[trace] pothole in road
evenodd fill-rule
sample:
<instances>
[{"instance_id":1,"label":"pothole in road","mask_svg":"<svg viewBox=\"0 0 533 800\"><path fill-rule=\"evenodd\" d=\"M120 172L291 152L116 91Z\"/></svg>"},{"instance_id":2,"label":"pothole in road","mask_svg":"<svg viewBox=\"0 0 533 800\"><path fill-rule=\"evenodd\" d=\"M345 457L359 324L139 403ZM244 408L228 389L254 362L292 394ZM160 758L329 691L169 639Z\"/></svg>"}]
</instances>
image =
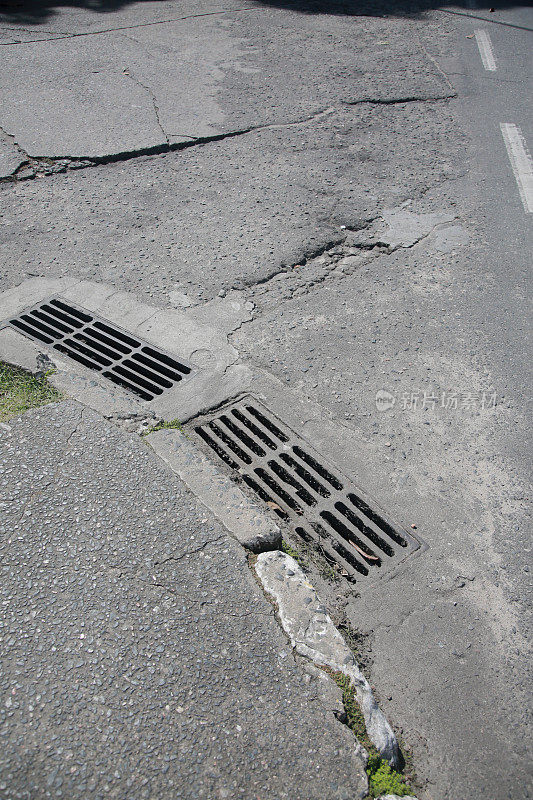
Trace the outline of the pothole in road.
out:
<instances>
[{"instance_id":1,"label":"pothole in road","mask_svg":"<svg viewBox=\"0 0 533 800\"><path fill-rule=\"evenodd\" d=\"M254 397L249 395L193 422L190 427L211 455L231 469L235 478L247 486L285 522L289 524L304 543L315 550L338 572L352 583L370 583L390 572L421 546L421 542L405 530L394 524L363 491L330 464L306 442Z\"/></svg>"},{"instance_id":2,"label":"pothole in road","mask_svg":"<svg viewBox=\"0 0 533 800\"><path fill-rule=\"evenodd\" d=\"M3 323L40 344L45 344L78 363L97 372L114 383L148 401L194 374L194 368L183 360L179 360L174 356L123 330L105 319L60 298L55 297L44 301Z\"/></svg>"}]
</instances>

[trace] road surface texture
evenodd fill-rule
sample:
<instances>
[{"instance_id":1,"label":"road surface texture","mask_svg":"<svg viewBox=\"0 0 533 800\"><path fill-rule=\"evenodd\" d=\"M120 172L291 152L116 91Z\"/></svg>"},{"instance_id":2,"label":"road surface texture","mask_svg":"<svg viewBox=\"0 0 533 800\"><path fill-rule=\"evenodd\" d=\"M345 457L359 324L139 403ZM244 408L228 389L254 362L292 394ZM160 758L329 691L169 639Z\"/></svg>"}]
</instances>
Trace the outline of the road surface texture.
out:
<instances>
[{"instance_id":1,"label":"road surface texture","mask_svg":"<svg viewBox=\"0 0 533 800\"><path fill-rule=\"evenodd\" d=\"M157 306L195 308L234 289L254 304L253 317L230 337L243 362L267 370L302 397L312 397L343 429L359 436L363 467L357 478L399 524L415 526L429 548L392 578L354 596L333 585L327 600L332 616L349 624L364 637L369 674L384 711L412 752L425 800L456 800L461 797L522 800L531 796L531 735L528 729L531 562L527 503L529 480L528 387L531 383L527 317L533 200L531 162L522 144L533 146L530 108L532 11L520 3L496 6L385 3L214 2L169 0L84 7L42 2L4 8L0 45L2 83L0 165L3 174L0 289L12 288L31 276L70 276L109 283ZM381 389L391 397L388 409L378 409L374 398ZM235 606L245 588L235 581Z\"/></svg>"},{"instance_id":2,"label":"road surface texture","mask_svg":"<svg viewBox=\"0 0 533 800\"><path fill-rule=\"evenodd\" d=\"M31 412L3 432L2 491L7 500L2 509L2 620L1 797L228 798L357 798L366 795L364 763L356 753L354 736L331 712L343 706L322 688L322 681L296 663L271 607L251 575L244 551L168 471L140 437L125 433L71 400Z\"/></svg>"}]
</instances>

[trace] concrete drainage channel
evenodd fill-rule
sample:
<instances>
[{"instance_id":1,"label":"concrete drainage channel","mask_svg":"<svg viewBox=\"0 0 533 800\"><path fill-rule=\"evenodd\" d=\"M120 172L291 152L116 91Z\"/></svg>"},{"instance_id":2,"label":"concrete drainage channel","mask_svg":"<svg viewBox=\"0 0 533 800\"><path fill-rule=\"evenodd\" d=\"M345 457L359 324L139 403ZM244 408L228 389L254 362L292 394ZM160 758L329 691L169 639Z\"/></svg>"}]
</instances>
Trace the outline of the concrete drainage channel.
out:
<instances>
[{"instance_id":1,"label":"concrete drainage channel","mask_svg":"<svg viewBox=\"0 0 533 800\"><path fill-rule=\"evenodd\" d=\"M58 298L51 298L7 321L10 326L36 342L45 344L90 369L101 373L103 377L149 401L194 373L194 369L183 361L178 361L167 353L155 348L102 319Z\"/></svg>"},{"instance_id":2,"label":"concrete drainage channel","mask_svg":"<svg viewBox=\"0 0 533 800\"><path fill-rule=\"evenodd\" d=\"M285 522L289 522L300 539L315 549L342 577L356 585L378 579L420 547L420 542L407 532L395 526L365 493L350 481L254 397L249 395L191 424L192 429L201 440L208 452L233 471L235 476L271 508Z\"/></svg>"},{"instance_id":3,"label":"concrete drainage channel","mask_svg":"<svg viewBox=\"0 0 533 800\"><path fill-rule=\"evenodd\" d=\"M425 546L418 538L394 524L367 495L297 432L295 422L273 412L281 390L270 377L237 363L238 355L226 337L242 322L242 310L219 302L206 316L158 310L111 288L78 280L31 280L0 296L0 360L34 371L53 368L52 382L57 388L123 426L147 434L146 441L252 555L250 563L264 591L274 605L278 619L295 652L348 683L359 706L370 745L392 769L400 768L403 760L395 734L379 708L353 654L320 601L316 591L294 559L279 550L282 540L281 528L289 530L358 591L368 582L382 580ZM185 423L185 430L154 429L175 418ZM407 788L393 772L396 783L404 796ZM290 407L305 416L295 397Z\"/></svg>"}]
</instances>

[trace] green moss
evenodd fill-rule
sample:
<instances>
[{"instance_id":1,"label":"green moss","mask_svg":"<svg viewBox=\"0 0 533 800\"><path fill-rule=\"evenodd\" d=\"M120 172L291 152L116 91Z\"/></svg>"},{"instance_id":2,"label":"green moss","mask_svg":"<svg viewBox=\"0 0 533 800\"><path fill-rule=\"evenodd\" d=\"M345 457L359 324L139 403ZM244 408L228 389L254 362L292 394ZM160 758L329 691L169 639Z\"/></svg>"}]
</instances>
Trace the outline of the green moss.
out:
<instances>
[{"instance_id":1,"label":"green moss","mask_svg":"<svg viewBox=\"0 0 533 800\"><path fill-rule=\"evenodd\" d=\"M303 556L296 550L292 547L284 540L282 540L281 549L282 551L293 558L297 562L300 567L305 568L307 565L307 563Z\"/></svg>"},{"instance_id":2,"label":"green moss","mask_svg":"<svg viewBox=\"0 0 533 800\"><path fill-rule=\"evenodd\" d=\"M39 378L22 369L0 362L0 421L4 421L10 418L24 413L32 408L58 401L63 396L48 382L47 377L51 372Z\"/></svg>"},{"instance_id":3,"label":"green moss","mask_svg":"<svg viewBox=\"0 0 533 800\"><path fill-rule=\"evenodd\" d=\"M399 796L405 796L410 794L411 790L404 781L401 774L389 766L390 765L378 756L373 755L368 758L367 771L369 778L369 789L371 797L378 797L382 795L393 794Z\"/></svg>"},{"instance_id":4,"label":"green moss","mask_svg":"<svg viewBox=\"0 0 533 800\"><path fill-rule=\"evenodd\" d=\"M358 740L368 752L369 756L367 767L367 772L369 780L369 797L373 798L388 794L395 794L399 796L405 796L410 794L411 790L400 772L390 767L388 763L384 761L368 736L363 715L357 701L356 693L349 678L341 672L335 671L327 667L322 667L333 679L342 691L342 699L346 715L346 723Z\"/></svg>"},{"instance_id":5,"label":"green moss","mask_svg":"<svg viewBox=\"0 0 533 800\"><path fill-rule=\"evenodd\" d=\"M184 433L181 423L178 419L174 419L170 421L161 421L152 426L140 434L142 436L146 436L157 431L165 429L175 429L180 431Z\"/></svg>"},{"instance_id":6,"label":"green moss","mask_svg":"<svg viewBox=\"0 0 533 800\"><path fill-rule=\"evenodd\" d=\"M333 670L327 667L322 667L333 679L342 691L342 699L346 715L346 724L354 734L358 740L369 753L379 758L379 754L369 737L367 733L364 718L356 697L356 693L349 678L341 672Z\"/></svg>"}]
</instances>

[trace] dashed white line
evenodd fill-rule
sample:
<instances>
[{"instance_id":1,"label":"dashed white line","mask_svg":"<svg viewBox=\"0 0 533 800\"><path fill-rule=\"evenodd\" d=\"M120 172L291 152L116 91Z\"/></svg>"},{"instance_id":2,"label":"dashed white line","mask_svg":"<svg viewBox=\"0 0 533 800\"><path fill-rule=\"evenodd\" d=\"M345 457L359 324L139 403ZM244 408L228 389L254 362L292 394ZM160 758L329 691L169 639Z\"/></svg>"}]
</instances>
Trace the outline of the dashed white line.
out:
<instances>
[{"instance_id":1,"label":"dashed white line","mask_svg":"<svg viewBox=\"0 0 533 800\"><path fill-rule=\"evenodd\" d=\"M533 213L533 161L527 148L525 140L520 129L516 125L509 123L499 123L507 151L526 213Z\"/></svg>"},{"instance_id":2,"label":"dashed white line","mask_svg":"<svg viewBox=\"0 0 533 800\"><path fill-rule=\"evenodd\" d=\"M484 29L479 29L474 32L484 69L488 71L496 71L496 62L489 34Z\"/></svg>"}]
</instances>

